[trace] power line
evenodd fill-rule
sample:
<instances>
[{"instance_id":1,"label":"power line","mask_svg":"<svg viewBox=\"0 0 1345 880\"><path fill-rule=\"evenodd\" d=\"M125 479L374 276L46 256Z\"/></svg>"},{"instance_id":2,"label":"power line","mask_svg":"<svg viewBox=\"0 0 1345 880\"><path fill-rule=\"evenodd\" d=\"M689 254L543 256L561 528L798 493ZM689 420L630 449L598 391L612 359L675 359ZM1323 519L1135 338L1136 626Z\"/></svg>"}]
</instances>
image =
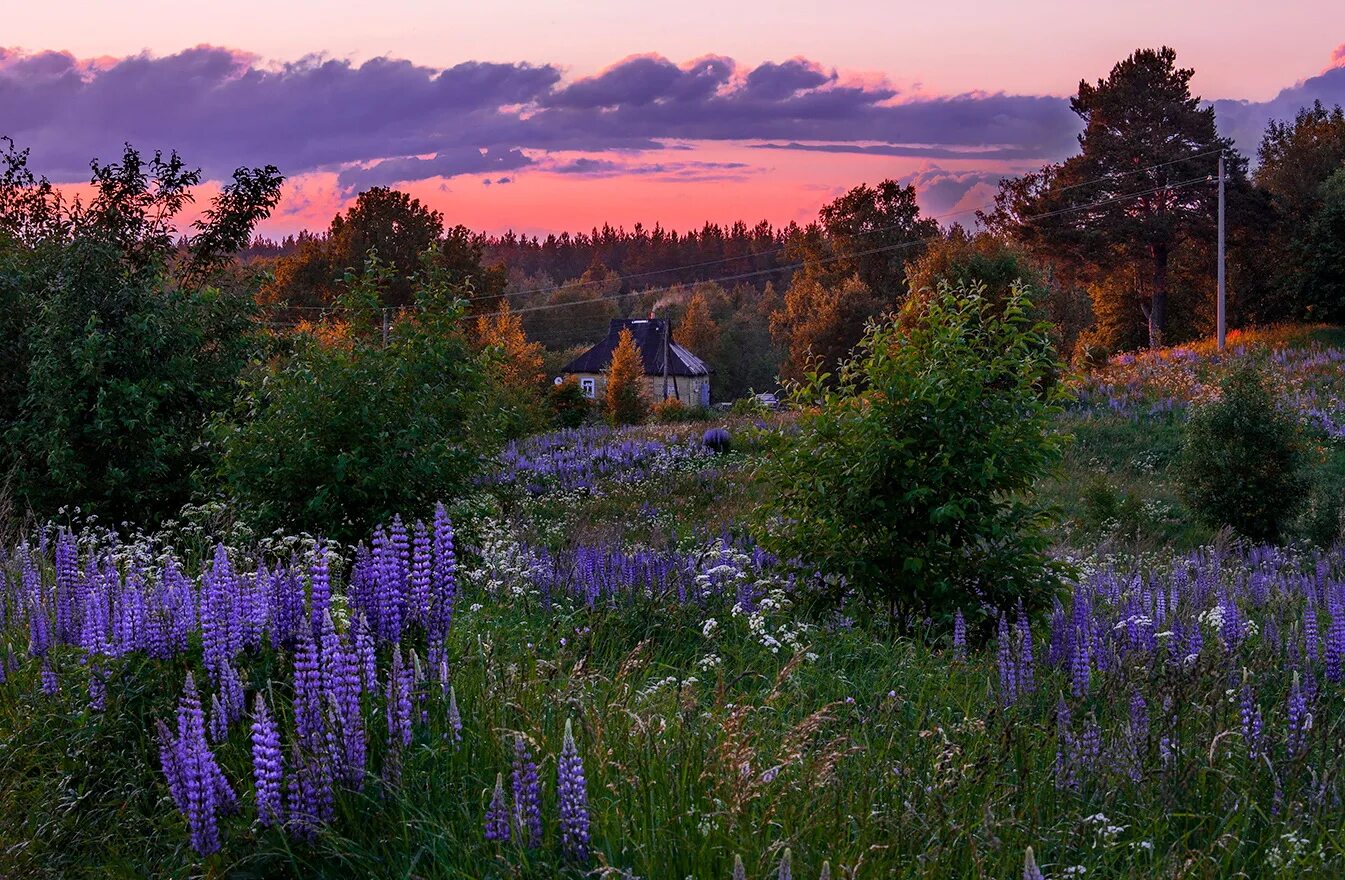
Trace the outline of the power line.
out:
<instances>
[{"instance_id":1,"label":"power line","mask_svg":"<svg viewBox=\"0 0 1345 880\"><path fill-rule=\"evenodd\" d=\"M623 283L632 280L744 260L750 260L786 252L788 245L751 253L680 265L620 276L617 280ZM573 281L562 284L465 297L469 303L519 296L581 289L585 287L606 283L610 279L595 279L588 281ZM1222 147L1116 174L1104 176L1062 187L1058 191L1064 191L1131 176L1221 152ZM977 207L930 216L924 219L944 221L994 207L993 202ZM858 235L873 235L902 228L903 223L859 231ZM627 291L614 296L622 296L651 291L670 290L684 285L679 283L660 288L649 288L639 291ZM794 264L784 265L756 271L752 275L757 275L788 271ZM290 310L325 311L327 306L289 306ZM725 279L703 279L695 283L712 283ZM1158 189L1174 186L1169 184Z\"/></svg>"},{"instance_id":2,"label":"power line","mask_svg":"<svg viewBox=\"0 0 1345 880\"><path fill-rule=\"evenodd\" d=\"M718 283L741 280L761 275L862 256L909 248L941 240L943 236L937 235L851 253L798 262L767 270L760 270L705 280L699 283ZM1088 204L1048 212L1025 219L1021 222L1029 223L1059 215L1087 210L1124 200L1210 181L1210 177L1204 176L1096 201ZM477 314L472 317L494 317L506 314L522 314L580 305L611 301L628 296L675 291L683 285L672 285L665 287L623 292L604 297L558 303L549 303L504 311Z\"/></svg>"}]
</instances>

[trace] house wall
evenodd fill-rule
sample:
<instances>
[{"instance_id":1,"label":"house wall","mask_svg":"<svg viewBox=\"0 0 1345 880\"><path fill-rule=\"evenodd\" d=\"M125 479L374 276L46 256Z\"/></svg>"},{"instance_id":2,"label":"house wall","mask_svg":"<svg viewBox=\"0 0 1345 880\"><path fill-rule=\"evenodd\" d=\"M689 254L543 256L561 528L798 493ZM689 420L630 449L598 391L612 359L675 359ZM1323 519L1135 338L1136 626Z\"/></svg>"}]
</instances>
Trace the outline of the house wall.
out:
<instances>
[{"instance_id":1,"label":"house wall","mask_svg":"<svg viewBox=\"0 0 1345 880\"><path fill-rule=\"evenodd\" d=\"M696 405L700 400L700 386L706 386L704 401L709 404L709 376L669 376L667 396L678 398L688 405ZM583 385L590 379L593 384L593 398L604 399L606 391L606 379L603 373L575 373L570 375ZM650 401L661 401L664 396L664 381L662 376L645 376L645 392Z\"/></svg>"}]
</instances>

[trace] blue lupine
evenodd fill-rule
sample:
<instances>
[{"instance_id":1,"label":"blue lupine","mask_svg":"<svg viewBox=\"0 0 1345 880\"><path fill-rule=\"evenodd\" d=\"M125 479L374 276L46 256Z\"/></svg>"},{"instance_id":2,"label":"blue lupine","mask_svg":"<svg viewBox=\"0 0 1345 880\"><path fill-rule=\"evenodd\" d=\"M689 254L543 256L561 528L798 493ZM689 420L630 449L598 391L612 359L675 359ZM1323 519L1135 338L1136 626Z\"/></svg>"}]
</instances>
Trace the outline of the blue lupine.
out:
<instances>
[{"instance_id":1,"label":"blue lupine","mask_svg":"<svg viewBox=\"0 0 1345 880\"><path fill-rule=\"evenodd\" d=\"M329 609L331 600L330 567L327 548L320 544L315 551L310 577L310 624L314 633L318 632Z\"/></svg>"},{"instance_id":2,"label":"blue lupine","mask_svg":"<svg viewBox=\"0 0 1345 880\"><path fill-rule=\"evenodd\" d=\"M529 847L539 846L542 838L541 795L538 769L522 737L515 738L511 779L514 810L513 815L520 842Z\"/></svg>"},{"instance_id":3,"label":"blue lupine","mask_svg":"<svg viewBox=\"0 0 1345 880\"><path fill-rule=\"evenodd\" d=\"M961 609L955 611L952 643L954 659L959 660L966 660L966 622Z\"/></svg>"},{"instance_id":4,"label":"blue lupine","mask_svg":"<svg viewBox=\"0 0 1345 880\"><path fill-rule=\"evenodd\" d=\"M1024 864L1022 876L1023 880L1044 880L1044 875L1038 866L1034 856L1033 848L1029 846L1026 850L1024 860Z\"/></svg>"},{"instance_id":5,"label":"blue lupine","mask_svg":"<svg viewBox=\"0 0 1345 880\"><path fill-rule=\"evenodd\" d=\"M1301 686L1299 673L1295 671L1292 677L1291 689L1287 698L1286 725L1286 748L1291 757L1299 755L1305 746L1310 716L1308 712L1307 699Z\"/></svg>"},{"instance_id":6,"label":"blue lupine","mask_svg":"<svg viewBox=\"0 0 1345 880\"><path fill-rule=\"evenodd\" d=\"M1011 706L1016 702L1018 694L1018 681L1016 663L1014 659L1010 633L1006 615L1002 612L998 615L997 634L997 659L1001 701L1004 706Z\"/></svg>"},{"instance_id":7,"label":"blue lupine","mask_svg":"<svg viewBox=\"0 0 1345 880\"><path fill-rule=\"evenodd\" d=\"M456 698L455 689L450 686L449 695L449 703L447 713L451 739L455 746L462 742L462 732L463 726Z\"/></svg>"},{"instance_id":8,"label":"blue lupine","mask_svg":"<svg viewBox=\"0 0 1345 880\"><path fill-rule=\"evenodd\" d=\"M571 721L567 719L562 748L557 765L557 793L560 823L561 847L567 858L578 863L587 863L590 843L587 786L582 759L579 755L573 734Z\"/></svg>"},{"instance_id":9,"label":"blue lupine","mask_svg":"<svg viewBox=\"0 0 1345 880\"><path fill-rule=\"evenodd\" d=\"M282 792L283 762L279 734L273 718L262 694L258 693L255 698L251 737L254 784L259 821L265 826L278 826L283 820Z\"/></svg>"},{"instance_id":10,"label":"blue lupine","mask_svg":"<svg viewBox=\"0 0 1345 880\"><path fill-rule=\"evenodd\" d=\"M502 774L497 774L496 784L486 813L484 834L486 840L504 842L510 839L510 818L505 798Z\"/></svg>"},{"instance_id":11,"label":"blue lupine","mask_svg":"<svg viewBox=\"0 0 1345 880\"><path fill-rule=\"evenodd\" d=\"M777 880L792 880L792 850L786 846L777 870Z\"/></svg>"}]
</instances>

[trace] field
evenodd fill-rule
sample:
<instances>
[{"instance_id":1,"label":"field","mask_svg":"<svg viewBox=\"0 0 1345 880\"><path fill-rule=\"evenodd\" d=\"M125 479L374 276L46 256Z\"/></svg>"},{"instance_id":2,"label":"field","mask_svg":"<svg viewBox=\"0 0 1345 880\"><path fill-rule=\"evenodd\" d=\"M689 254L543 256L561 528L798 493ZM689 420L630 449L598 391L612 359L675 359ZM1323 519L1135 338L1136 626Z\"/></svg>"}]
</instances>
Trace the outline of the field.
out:
<instances>
[{"instance_id":1,"label":"field","mask_svg":"<svg viewBox=\"0 0 1345 880\"><path fill-rule=\"evenodd\" d=\"M1041 489L1056 507L1055 554L1070 574L1055 606L1034 621L1010 608L997 620L943 631L928 621L872 619L858 607L817 611L790 569L751 542L746 525L761 495L755 472L792 428L787 414L729 419L730 452L707 449L703 425L570 430L511 445L475 494L442 510L413 510L372 533L365 550L318 543L309 536L259 536L199 509L154 535L116 535L85 519L52 525L5 550L0 615L0 877L820 877L1331 877L1345 872L1345 692L1345 552L1248 546L1194 522L1169 474L1189 405L1206 398L1230 360L1264 359L1292 405L1323 430L1317 465L1331 472L1345 421L1339 332L1310 328L1234 338L1227 358L1196 347L1125 359L1070 382L1073 402L1058 423L1074 442Z\"/></svg>"}]
</instances>

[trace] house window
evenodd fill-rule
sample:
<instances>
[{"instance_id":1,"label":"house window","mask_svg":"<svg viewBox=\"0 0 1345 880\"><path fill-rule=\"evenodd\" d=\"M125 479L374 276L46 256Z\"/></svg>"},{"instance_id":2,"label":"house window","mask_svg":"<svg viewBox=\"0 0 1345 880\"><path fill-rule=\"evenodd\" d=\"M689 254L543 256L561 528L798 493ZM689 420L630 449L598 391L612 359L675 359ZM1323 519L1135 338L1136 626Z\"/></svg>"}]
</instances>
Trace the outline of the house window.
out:
<instances>
[{"instance_id":1,"label":"house window","mask_svg":"<svg viewBox=\"0 0 1345 880\"><path fill-rule=\"evenodd\" d=\"M595 398L596 394L596 384L594 378L581 378L580 383L584 395L588 398Z\"/></svg>"}]
</instances>

